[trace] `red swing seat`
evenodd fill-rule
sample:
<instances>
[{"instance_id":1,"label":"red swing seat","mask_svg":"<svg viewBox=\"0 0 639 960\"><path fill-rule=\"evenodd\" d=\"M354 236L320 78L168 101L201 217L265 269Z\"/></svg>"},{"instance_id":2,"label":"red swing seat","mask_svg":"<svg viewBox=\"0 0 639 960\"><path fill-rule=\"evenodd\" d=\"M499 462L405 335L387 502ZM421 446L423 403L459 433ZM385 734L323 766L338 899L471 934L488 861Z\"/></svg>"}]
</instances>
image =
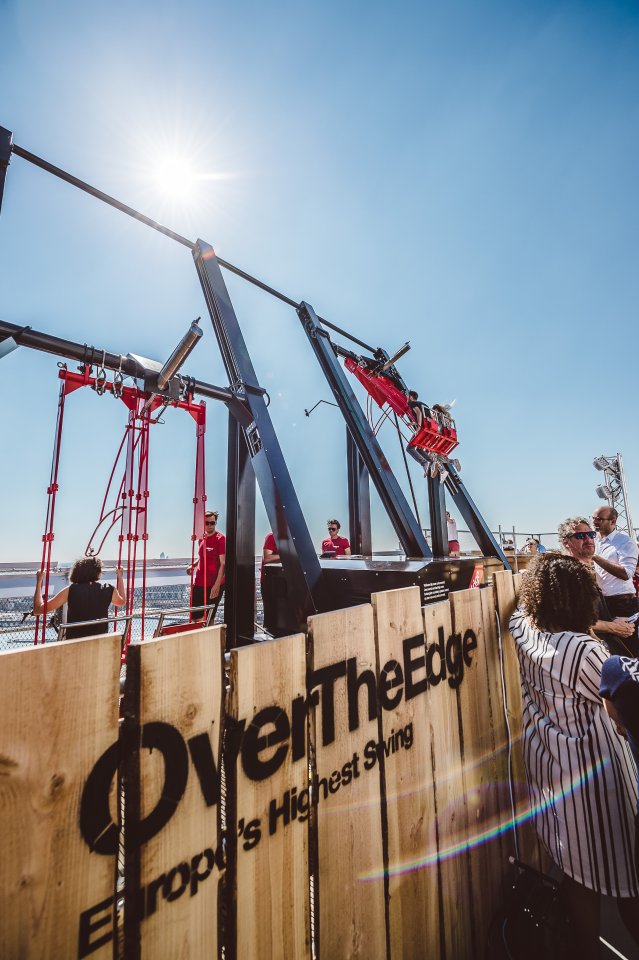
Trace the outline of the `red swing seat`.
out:
<instances>
[{"instance_id":1,"label":"red swing seat","mask_svg":"<svg viewBox=\"0 0 639 960\"><path fill-rule=\"evenodd\" d=\"M426 417L421 428L410 441L408 446L422 449L434 453L447 456L458 446L458 441L455 427L440 426L434 419Z\"/></svg>"}]
</instances>

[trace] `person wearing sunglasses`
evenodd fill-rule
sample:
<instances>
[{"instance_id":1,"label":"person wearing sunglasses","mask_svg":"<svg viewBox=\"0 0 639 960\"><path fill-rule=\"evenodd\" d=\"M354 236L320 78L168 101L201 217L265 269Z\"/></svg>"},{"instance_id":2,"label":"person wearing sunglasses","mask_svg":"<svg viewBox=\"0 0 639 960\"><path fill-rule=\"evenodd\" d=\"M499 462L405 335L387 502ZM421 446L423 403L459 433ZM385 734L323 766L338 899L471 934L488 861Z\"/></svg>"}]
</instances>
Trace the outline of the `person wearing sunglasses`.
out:
<instances>
[{"instance_id":1,"label":"person wearing sunglasses","mask_svg":"<svg viewBox=\"0 0 639 960\"><path fill-rule=\"evenodd\" d=\"M639 604L633 583L633 576L637 565L638 549L636 541L622 531L616 529L618 513L612 506L604 505L594 511L592 518L594 527L597 533L594 560L598 585L606 598L609 608L613 615L628 616L639 612Z\"/></svg>"},{"instance_id":2,"label":"person wearing sunglasses","mask_svg":"<svg viewBox=\"0 0 639 960\"><path fill-rule=\"evenodd\" d=\"M606 643L611 653L631 654L637 649L636 626L625 617L613 615L602 592L597 588L598 601L597 620L592 628L595 634ZM591 528L588 520L581 515L567 519L559 525L558 536L564 552L586 566L595 577L594 563L596 532Z\"/></svg>"},{"instance_id":3,"label":"person wearing sunglasses","mask_svg":"<svg viewBox=\"0 0 639 960\"><path fill-rule=\"evenodd\" d=\"M340 524L337 520L333 519L327 521L328 532L329 536L322 541L321 550L322 557L327 557L350 556L351 552L350 543L348 539L339 535Z\"/></svg>"},{"instance_id":4,"label":"person wearing sunglasses","mask_svg":"<svg viewBox=\"0 0 639 960\"><path fill-rule=\"evenodd\" d=\"M216 612L224 592L225 554L225 536L216 529L218 517L217 511L206 511L205 516L205 535L200 542L192 592L191 606L195 608L209 604L214 607L211 622L214 621ZM194 611L193 619L204 619L205 611ZM190 575L193 567L188 567L186 572Z\"/></svg>"}]
</instances>

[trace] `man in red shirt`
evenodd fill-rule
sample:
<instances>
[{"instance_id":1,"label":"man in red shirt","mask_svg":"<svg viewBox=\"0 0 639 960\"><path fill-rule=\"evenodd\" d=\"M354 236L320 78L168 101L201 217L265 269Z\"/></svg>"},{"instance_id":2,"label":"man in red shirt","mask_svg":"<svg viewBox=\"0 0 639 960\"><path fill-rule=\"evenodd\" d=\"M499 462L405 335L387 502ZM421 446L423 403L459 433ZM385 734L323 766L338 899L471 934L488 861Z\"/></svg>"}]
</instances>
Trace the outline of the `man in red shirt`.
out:
<instances>
[{"instance_id":1,"label":"man in red shirt","mask_svg":"<svg viewBox=\"0 0 639 960\"><path fill-rule=\"evenodd\" d=\"M329 537L322 541L321 549L322 555L327 554L333 557L344 556L351 556L351 551L350 544L347 538L339 536L340 523L337 520L333 519L327 521Z\"/></svg>"},{"instance_id":2,"label":"man in red shirt","mask_svg":"<svg viewBox=\"0 0 639 960\"><path fill-rule=\"evenodd\" d=\"M209 603L213 608L211 622L214 621L216 612L224 592L225 546L225 536L216 530L218 515L217 511L207 511L205 515L205 537L200 541L197 564L195 570L191 603L192 607L202 607ZM204 619L205 615L204 611L195 611L192 619ZM191 575L192 567L188 567L186 572Z\"/></svg>"}]
</instances>

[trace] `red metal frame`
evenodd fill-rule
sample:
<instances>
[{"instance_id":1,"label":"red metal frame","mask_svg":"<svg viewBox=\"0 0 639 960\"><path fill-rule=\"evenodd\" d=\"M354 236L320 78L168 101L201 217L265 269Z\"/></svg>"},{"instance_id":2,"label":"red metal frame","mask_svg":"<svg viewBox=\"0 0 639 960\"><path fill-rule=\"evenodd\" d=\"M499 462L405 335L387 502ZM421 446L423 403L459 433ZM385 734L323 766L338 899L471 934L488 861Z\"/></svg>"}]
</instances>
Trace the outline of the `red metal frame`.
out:
<instances>
[{"instance_id":1,"label":"red metal frame","mask_svg":"<svg viewBox=\"0 0 639 960\"><path fill-rule=\"evenodd\" d=\"M34 644L44 643L46 638L47 608L55 512L63 421L66 396L81 387L100 387L100 392L110 392L123 401L129 411L128 422L111 471L98 522L85 551L86 555L98 555L111 529L120 520L118 567L126 560L126 614L130 615L133 609L138 543L142 542L142 640L145 631L146 568L148 532L147 528L149 433L153 412L160 407L170 406L187 411L196 422L196 457L192 556L198 539L205 534L204 515L206 498L205 489L205 454L206 404L191 400L167 401L159 396L151 396L135 387L117 388L102 376L92 378L89 365L85 364L80 374L63 368L58 373L61 381L50 479L45 530L43 535L42 568L45 572L42 617L37 617ZM117 467L124 449L126 453L124 474L118 489L115 507L107 511L108 501ZM97 533L107 519L110 523L97 548L92 545Z\"/></svg>"},{"instance_id":2,"label":"red metal frame","mask_svg":"<svg viewBox=\"0 0 639 960\"><path fill-rule=\"evenodd\" d=\"M409 416L408 397L390 379L382 374L374 374L364 368L351 358L347 357L344 362L346 367L360 382L381 408L387 403L400 416Z\"/></svg>"},{"instance_id":3,"label":"red metal frame","mask_svg":"<svg viewBox=\"0 0 639 960\"><path fill-rule=\"evenodd\" d=\"M195 555L197 542L206 536L205 518L206 506L205 479L205 451L204 447L205 429L205 418L196 418L196 459L195 478L193 502L194 506L192 539L190 606L193 606L193 590L196 559ZM204 583L207 583L206 575L207 551L204 549ZM205 604L207 599L205 590Z\"/></svg>"}]
</instances>

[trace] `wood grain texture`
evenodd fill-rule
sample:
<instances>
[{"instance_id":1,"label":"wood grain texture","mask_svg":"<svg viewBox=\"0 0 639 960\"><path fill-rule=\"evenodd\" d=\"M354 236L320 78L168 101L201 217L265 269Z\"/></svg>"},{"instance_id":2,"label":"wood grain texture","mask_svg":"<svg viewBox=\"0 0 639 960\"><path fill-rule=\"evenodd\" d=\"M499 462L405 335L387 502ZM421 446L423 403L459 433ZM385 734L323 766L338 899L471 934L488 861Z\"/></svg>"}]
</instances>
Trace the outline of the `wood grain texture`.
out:
<instances>
[{"instance_id":1,"label":"wood grain texture","mask_svg":"<svg viewBox=\"0 0 639 960\"><path fill-rule=\"evenodd\" d=\"M419 588L412 587L373 595L372 599L382 685L384 665L393 662L398 666L386 670L386 682L399 684L388 690L388 697L396 697L399 690L400 668L404 683L403 694L398 706L391 710L382 709L382 741L391 748L383 760L388 830L388 868L390 948L392 958L438 955L439 945L438 876L435 807L429 737L428 704L429 693L425 691L407 699L404 669L404 641L415 638L419 641L411 656L414 660L425 655L424 637ZM393 749L394 737L405 731L410 733L410 748L400 747ZM426 672L424 666L412 675L415 682L426 681Z\"/></svg>"},{"instance_id":2,"label":"wood grain texture","mask_svg":"<svg viewBox=\"0 0 639 960\"><path fill-rule=\"evenodd\" d=\"M476 955L473 937L473 921L470 896L469 869L467 844L468 818L462 773L462 760L461 735L457 689L452 686L456 653L451 646L450 657L445 651L452 634L450 602L446 601L424 607L423 612L427 653L432 659L428 722L431 744L431 762L435 797L438 865L439 872L442 923L440 956L453 960Z\"/></svg>"},{"instance_id":3,"label":"wood grain texture","mask_svg":"<svg viewBox=\"0 0 639 960\"><path fill-rule=\"evenodd\" d=\"M509 628L509 621L516 607L516 592L521 582L522 574L513 576L509 571L500 571L495 574L494 580L498 611L498 620L501 631L508 710L507 711L512 747L512 771L517 821L517 838L519 846L519 856L524 862L538 869L542 868L543 857L540 844L533 826L528 816L530 808L522 745L522 703L520 670L514 641Z\"/></svg>"},{"instance_id":4,"label":"wood grain texture","mask_svg":"<svg viewBox=\"0 0 639 960\"><path fill-rule=\"evenodd\" d=\"M496 603L494 586L491 584L479 592L481 601L481 618L486 660L487 702L491 720L490 733L492 772L493 781L489 815L492 821L493 814L501 828L493 844L494 853L500 864L507 864L508 858L515 855L514 835L512 824L512 811L510 798L508 734L504 698L507 694L502 685L501 656L497 625ZM505 866L502 875L502 895L506 894L510 873Z\"/></svg>"},{"instance_id":5,"label":"wood grain texture","mask_svg":"<svg viewBox=\"0 0 639 960\"><path fill-rule=\"evenodd\" d=\"M3 843L0 864L0 956L5 960L55 960L78 957L80 933L80 913L113 898L115 886L115 857L91 852L80 831L80 803L85 782L97 760L118 738L118 692L121 636L110 634L95 638L71 641L0 654L0 804ZM105 909L106 923L92 938L93 943L108 936L113 929L110 905ZM100 960L112 955L111 937L90 955Z\"/></svg>"},{"instance_id":6,"label":"wood grain texture","mask_svg":"<svg viewBox=\"0 0 639 960\"><path fill-rule=\"evenodd\" d=\"M256 781L247 775L243 755L238 758L236 770L238 833L251 822L258 821L262 839L251 849L244 849L241 835L238 839L236 904L237 914L237 957L255 960L303 960L310 957L309 861L308 823L292 816L286 824L282 815L274 816L276 810L286 808L292 811L292 793L308 788L308 765L306 756L293 763L290 739L262 748L259 761L269 760L286 741L288 745L284 760L272 775ZM260 711L269 707L279 708L279 721L285 725L294 697L306 697L306 640L303 633L234 650L231 654L229 713L237 721L245 721L244 735ZM265 737L275 733L275 724L260 725L258 736Z\"/></svg>"},{"instance_id":7,"label":"wood grain texture","mask_svg":"<svg viewBox=\"0 0 639 960\"><path fill-rule=\"evenodd\" d=\"M469 923L474 956L480 956L483 952L491 919L502 902L504 879L511 871L508 859L509 851L502 842L500 788L505 779L507 764L499 766L496 745L496 731L502 734L501 705L490 679L499 679L499 658L495 657L494 628L487 639L484 629L482 611L482 590L472 589L453 593L450 597L453 633L459 637L464 654L464 677L457 690L457 709L460 734L460 760L467 848L465 856L468 884L468 896L473 910L464 912L464 923ZM508 815L507 805L504 811Z\"/></svg>"},{"instance_id":8,"label":"wood grain texture","mask_svg":"<svg viewBox=\"0 0 639 960\"><path fill-rule=\"evenodd\" d=\"M344 676L335 682L333 699L336 736L332 743L324 744L320 708L315 708L311 715L311 739L315 749L319 801L317 811L319 880L319 931L320 957L336 960L386 960L386 938L380 780L378 764L365 770L365 749L378 741L378 723L374 696L372 720L366 679L362 682L357 695L358 726L350 731L347 680ZM309 619L310 661L314 671L349 661L356 677L369 676L375 692L376 682L375 637L372 606L364 605L341 611L314 616Z\"/></svg>"},{"instance_id":9,"label":"wood grain texture","mask_svg":"<svg viewBox=\"0 0 639 960\"><path fill-rule=\"evenodd\" d=\"M165 826L140 849L140 882L145 891L145 915L140 928L140 953L142 960L199 960L203 957L215 957L217 949L217 891L220 873L212 858L219 845L217 803L207 804L190 752L190 744L196 736L200 751L205 755L208 740L216 771L219 767L221 726L224 694L223 652L225 644L224 627L219 626L147 641L129 649L139 656L140 696L139 720L142 732L147 724L160 723L169 725L180 734L183 745L177 749L182 762L187 764L187 780L183 795L173 800L174 811ZM163 795L172 791L170 768L175 766L175 751L168 765L160 749L149 750L142 746L140 753L140 813L142 820L149 815Z\"/></svg>"}]
</instances>

